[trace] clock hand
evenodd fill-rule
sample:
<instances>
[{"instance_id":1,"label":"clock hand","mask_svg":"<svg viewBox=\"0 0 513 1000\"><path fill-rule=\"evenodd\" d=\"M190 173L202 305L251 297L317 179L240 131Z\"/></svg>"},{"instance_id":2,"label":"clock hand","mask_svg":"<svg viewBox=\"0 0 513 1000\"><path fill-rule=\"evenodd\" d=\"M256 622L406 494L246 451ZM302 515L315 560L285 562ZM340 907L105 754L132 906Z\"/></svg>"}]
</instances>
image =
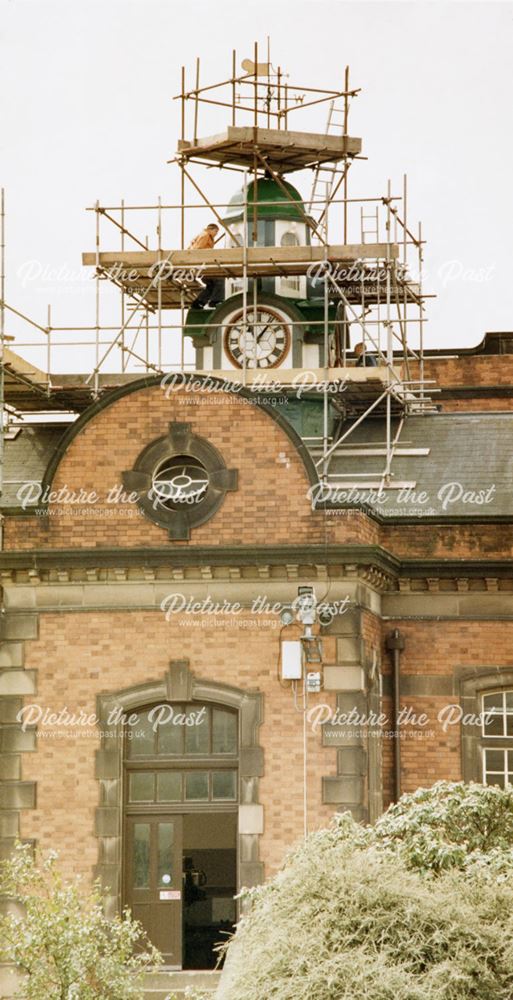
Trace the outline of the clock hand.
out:
<instances>
[{"instance_id":1,"label":"clock hand","mask_svg":"<svg viewBox=\"0 0 513 1000\"><path fill-rule=\"evenodd\" d=\"M260 333L256 336L255 341L258 344L263 335L269 328L269 323L266 324L266 325Z\"/></svg>"}]
</instances>

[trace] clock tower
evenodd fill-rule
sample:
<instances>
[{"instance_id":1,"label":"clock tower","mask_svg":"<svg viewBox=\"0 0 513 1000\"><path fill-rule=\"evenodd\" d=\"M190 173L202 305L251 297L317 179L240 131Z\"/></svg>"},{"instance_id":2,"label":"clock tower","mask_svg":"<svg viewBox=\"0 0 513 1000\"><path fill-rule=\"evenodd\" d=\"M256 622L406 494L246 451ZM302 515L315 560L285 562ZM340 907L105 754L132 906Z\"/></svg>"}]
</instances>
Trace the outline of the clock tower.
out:
<instances>
[{"instance_id":1,"label":"clock tower","mask_svg":"<svg viewBox=\"0 0 513 1000\"><path fill-rule=\"evenodd\" d=\"M201 371L224 370L253 370L319 368L324 364L321 327L323 319L323 304L308 273L266 273L263 267L263 273L256 278L228 277L224 279L224 300L212 309L189 308L184 332L191 338L196 350L196 368ZM304 203L298 190L289 181L264 177L252 182L232 196L222 220L227 228L224 243L226 249L247 246L262 248L289 248L293 254L311 246L311 231ZM273 253L268 251L268 271L272 272Z\"/></svg>"}]
</instances>

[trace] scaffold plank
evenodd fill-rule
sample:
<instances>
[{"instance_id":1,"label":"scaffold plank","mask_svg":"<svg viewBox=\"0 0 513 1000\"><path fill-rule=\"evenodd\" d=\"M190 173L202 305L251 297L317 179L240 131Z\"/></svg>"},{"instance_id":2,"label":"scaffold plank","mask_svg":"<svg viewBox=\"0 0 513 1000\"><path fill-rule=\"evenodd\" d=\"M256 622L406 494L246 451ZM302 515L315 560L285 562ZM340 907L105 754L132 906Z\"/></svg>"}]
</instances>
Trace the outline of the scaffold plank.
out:
<instances>
[{"instance_id":1,"label":"scaffold plank","mask_svg":"<svg viewBox=\"0 0 513 1000\"><path fill-rule=\"evenodd\" d=\"M194 374L207 376L231 383L242 383L245 373L245 384L258 387L264 392L274 385L283 390L292 389L295 393L299 388L302 394L312 391L319 395L323 386L340 386L341 394L352 384L369 387L371 394L382 393L384 388L396 379L399 384L401 377L401 366L392 367L385 364L380 364L373 367L360 367L352 366L311 369L298 368L260 369L246 369L244 374L241 369L208 370L195 372Z\"/></svg>"},{"instance_id":2,"label":"scaffold plank","mask_svg":"<svg viewBox=\"0 0 513 1000\"><path fill-rule=\"evenodd\" d=\"M322 292L321 279L326 269L337 276L337 282L351 301L359 302L362 298L362 284L352 277L342 275L341 270L349 270L359 260L398 260L399 245L391 243L366 243L322 246L250 247L245 251L243 247L180 250L142 251L84 252L81 261L86 266L98 266L102 277L140 298L150 306L170 309L190 306L202 287L200 279L241 278L245 272L250 276L279 276L310 275L318 280L320 296ZM369 283L365 288L364 298L367 303L382 300L385 285L384 281ZM397 287L406 288L409 300L413 294L408 282L401 282Z\"/></svg>"},{"instance_id":3,"label":"scaffold plank","mask_svg":"<svg viewBox=\"0 0 513 1000\"><path fill-rule=\"evenodd\" d=\"M282 266L298 267L298 273L304 273L312 263L327 261L332 263L349 262L366 259L396 260L399 256L399 244L381 242L377 243L352 243L324 246L256 246L247 248L248 267ZM111 267L118 263L130 268L156 268L159 262L163 264L163 273L166 273L166 263L173 268L212 268L212 277L215 270L228 265L243 268L244 247L239 246L226 248L170 250L147 250L100 252L99 257L100 266ZM97 260L95 251L82 254L84 265L95 265Z\"/></svg>"},{"instance_id":4,"label":"scaffold plank","mask_svg":"<svg viewBox=\"0 0 513 1000\"><path fill-rule=\"evenodd\" d=\"M3 354L3 363L5 372L12 374L13 377L22 377L35 385L39 384L45 386L48 382L48 375L7 347L4 347Z\"/></svg>"},{"instance_id":5,"label":"scaffold plank","mask_svg":"<svg viewBox=\"0 0 513 1000\"><path fill-rule=\"evenodd\" d=\"M272 129L232 126L228 126L226 130L218 134L192 140L182 140L178 142L177 153L182 159L191 160L199 158L221 164L232 164L245 167L254 167L255 146L269 163L281 173L294 171L316 166L323 163L340 161L347 156L354 157L361 152L362 140L355 137Z\"/></svg>"}]
</instances>

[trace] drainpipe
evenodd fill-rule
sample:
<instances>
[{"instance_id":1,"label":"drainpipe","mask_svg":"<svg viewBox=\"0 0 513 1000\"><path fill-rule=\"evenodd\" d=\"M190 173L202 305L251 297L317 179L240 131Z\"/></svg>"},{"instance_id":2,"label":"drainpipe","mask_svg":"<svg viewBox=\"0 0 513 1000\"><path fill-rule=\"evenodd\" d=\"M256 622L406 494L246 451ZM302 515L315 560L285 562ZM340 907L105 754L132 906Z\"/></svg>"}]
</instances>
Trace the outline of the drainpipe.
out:
<instances>
[{"instance_id":1,"label":"drainpipe","mask_svg":"<svg viewBox=\"0 0 513 1000\"><path fill-rule=\"evenodd\" d=\"M394 774L394 801L397 802L401 795L401 745L398 721L400 709L401 683L401 667L400 656L405 647L405 641L398 628L388 634L386 641L386 648L392 654L393 670L393 728L395 735Z\"/></svg>"}]
</instances>

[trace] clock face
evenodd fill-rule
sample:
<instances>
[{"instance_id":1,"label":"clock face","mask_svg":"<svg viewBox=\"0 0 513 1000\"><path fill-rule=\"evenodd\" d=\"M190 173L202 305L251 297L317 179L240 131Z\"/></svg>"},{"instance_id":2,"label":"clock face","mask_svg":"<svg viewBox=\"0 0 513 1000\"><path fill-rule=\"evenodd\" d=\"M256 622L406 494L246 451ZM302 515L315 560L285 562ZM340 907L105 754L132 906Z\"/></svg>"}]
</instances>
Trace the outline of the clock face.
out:
<instances>
[{"instance_id":1,"label":"clock face","mask_svg":"<svg viewBox=\"0 0 513 1000\"><path fill-rule=\"evenodd\" d=\"M247 308L247 323L244 325L244 311L239 308L226 318L224 328L224 345L226 353L233 365L238 368L259 369L274 368L283 362L289 351L291 340L290 331L286 314L265 305Z\"/></svg>"}]
</instances>

